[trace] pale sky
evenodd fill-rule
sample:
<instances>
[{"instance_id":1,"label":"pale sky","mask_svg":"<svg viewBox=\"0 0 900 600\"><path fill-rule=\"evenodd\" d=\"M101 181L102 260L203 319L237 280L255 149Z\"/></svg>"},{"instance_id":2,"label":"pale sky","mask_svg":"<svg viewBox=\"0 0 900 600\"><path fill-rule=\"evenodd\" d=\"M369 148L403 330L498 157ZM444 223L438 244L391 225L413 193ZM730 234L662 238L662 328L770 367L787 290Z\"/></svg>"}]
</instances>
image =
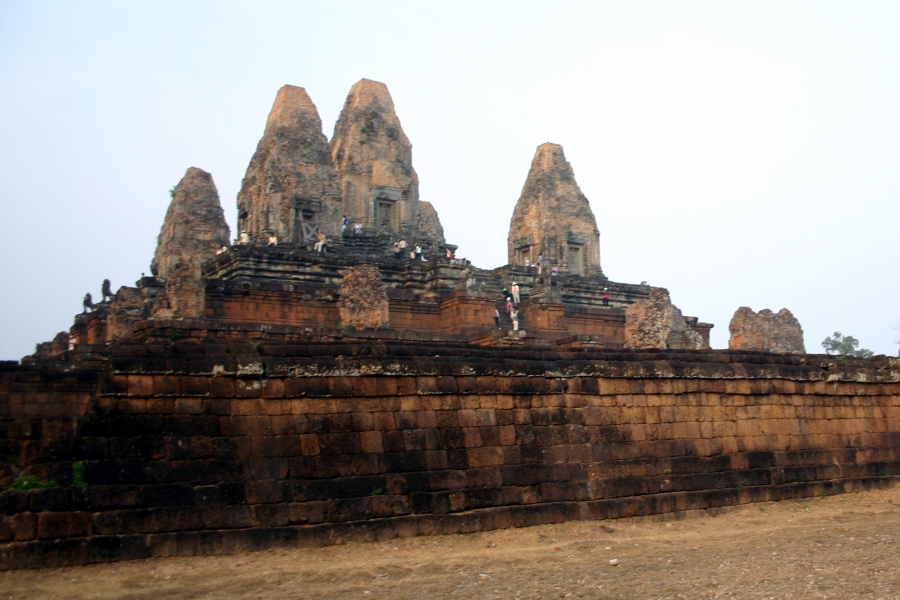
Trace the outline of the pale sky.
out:
<instances>
[{"instance_id":1,"label":"pale sky","mask_svg":"<svg viewBox=\"0 0 900 600\"><path fill-rule=\"evenodd\" d=\"M804 328L807 351L821 352L821 341L837 329L875 352L897 356L900 316L897 258L900 254L900 2L657 2L325 1L313 2L53 2L0 0L0 282L0 359L18 359L71 325L85 291L99 297L101 280L131 286L148 268L173 187L191 165L212 172L232 231L236 221L236 195L278 89L286 83L305 88L317 106L328 138L350 87L362 77L387 83L412 148L422 198L436 206L449 243L483 269L505 265L509 221L538 144L561 143L599 223L603 271L614 281L664 286L684 313L714 324L712 347L727 348L729 320L738 307L790 309Z\"/></svg>"}]
</instances>

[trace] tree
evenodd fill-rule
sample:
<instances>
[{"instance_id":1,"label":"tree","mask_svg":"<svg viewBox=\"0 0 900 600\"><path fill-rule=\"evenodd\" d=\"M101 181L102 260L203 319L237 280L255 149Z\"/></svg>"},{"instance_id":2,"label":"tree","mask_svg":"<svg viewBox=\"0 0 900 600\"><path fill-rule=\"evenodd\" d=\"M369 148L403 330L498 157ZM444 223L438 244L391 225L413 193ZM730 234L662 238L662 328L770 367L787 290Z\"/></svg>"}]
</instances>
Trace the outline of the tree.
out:
<instances>
[{"instance_id":1,"label":"tree","mask_svg":"<svg viewBox=\"0 0 900 600\"><path fill-rule=\"evenodd\" d=\"M829 355L851 356L855 357L866 358L873 356L874 354L871 350L865 349L858 349L859 341L855 338L851 336L843 336L840 332L836 332L832 335L825 338L821 345Z\"/></svg>"}]
</instances>

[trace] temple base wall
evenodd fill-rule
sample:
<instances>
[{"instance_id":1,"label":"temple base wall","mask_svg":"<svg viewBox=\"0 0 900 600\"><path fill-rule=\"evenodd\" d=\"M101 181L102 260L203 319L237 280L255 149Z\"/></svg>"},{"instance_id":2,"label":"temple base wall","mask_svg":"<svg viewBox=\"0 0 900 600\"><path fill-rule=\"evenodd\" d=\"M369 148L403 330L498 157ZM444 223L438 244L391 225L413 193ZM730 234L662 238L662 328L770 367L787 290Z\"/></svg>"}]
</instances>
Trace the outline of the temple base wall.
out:
<instances>
[{"instance_id":1,"label":"temple base wall","mask_svg":"<svg viewBox=\"0 0 900 600\"><path fill-rule=\"evenodd\" d=\"M826 358L717 351L597 352L483 348L443 342L373 340L285 343L248 339L163 342L150 336L145 343L119 344L102 363L85 359L61 375L58 363L1 364L2 453L10 458L0 472L4 488L25 473L60 487L0 493L0 568L44 567L160 556L228 553L279 546L317 545L414 535L475 531L581 519L602 519L714 509L746 503L829 494L893 485L900 474L900 366L885 358L839 364Z\"/></svg>"}]
</instances>

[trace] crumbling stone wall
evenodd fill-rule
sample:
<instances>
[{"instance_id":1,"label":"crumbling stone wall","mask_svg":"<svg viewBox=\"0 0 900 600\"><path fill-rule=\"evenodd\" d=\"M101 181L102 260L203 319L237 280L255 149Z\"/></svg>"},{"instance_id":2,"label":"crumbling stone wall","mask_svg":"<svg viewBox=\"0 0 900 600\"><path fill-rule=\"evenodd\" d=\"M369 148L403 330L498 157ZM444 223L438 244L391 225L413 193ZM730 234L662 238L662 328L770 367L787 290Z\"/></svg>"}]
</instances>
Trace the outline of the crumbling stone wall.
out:
<instances>
[{"instance_id":1,"label":"crumbling stone wall","mask_svg":"<svg viewBox=\"0 0 900 600\"><path fill-rule=\"evenodd\" d=\"M758 314L748 307L741 307L735 313L729 325L730 338L729 343L729 349L754 349L801 354L805 354L805 349L802 329L798 321L787 308L782 308L777 314L768 309L763 309Z\"/></svg>"},{"instance_id":2,"label":"crumbling stone wall","mask_svg":"<svg viewBox=\"0 0 900 600\"><path fill-rule=\"evenodd\" d=\"M418 206L418 235L417 239L421 244L426 255L429 259L435 256L444 256L444 247L446 243L443 229L436 210L431 203L423 201L419 201Z\"/></svg>"},{"instance_id":3,"label":"crumbling stone wall","mask_svg":"<svg viewBox=\"0 0 900 600\"><path fill-rule=\"evenodd\" d=\"M345 272L341 286L338 307L343 327L355 329L378 328L388 327L390 323L389 305L384 283L381 278L378 268L374 265L360 265L347 268Z\"/></svg>"},{"instance_id":4,"label":"crumbling stone wall","mask_svg":"<svg viewBox=\"0 0 900 600\"><path fill-rule=\"evenodd\" d=\"M135 323L147 317L146 298L140 289L122 286L111 299L107 322L108 340L119 340L131 335Z\"/></svg>"},{"instance_id":5,"label":"crumbling stone wall","mask_svg":"<svg viewBox=\"0 0 900 600\"><path fill-rule=\"evenodd\" d=\"M847 359L843 365L826 357L780 357L765 353L697 351L665 352L514 350L416 342L316 343L313 339L284 345L237 339L119 344L106 359L61 377L45 367L0 363L0 408L36 407L49 390L81 410L79 418L40 418L54 413L33 410L30 418L0 418L5 455L21 457L16 467L5 465L1 485L22 472L59 483L59 488L0 492L0 568L40 567L161 556L230 553L256 549L484 530L564 521L711 510L732 505L852 491L894 484L900 469L900 365L890 359ZM73 387L92 385L88 402ZM81 462L83 483L75 480L74 462Z\"/></svg>"},{"instance_id":6,"label":"crumbling stone wall","mask_svg":"<svg viewBox=\"0 0 900 600\"><path fill-rule=\"evenodd\" d=\"M705 347L704 341L698 333L694 331L686 321L681 311L671 303L668 291L663 288L651 288L648 298L640 300L632 304L626 309L625 334L625 348L694 349L701 349Z\"/></svg>"},{"instance_id":7,"label":"crumbling stone wall","mask_svg":"<svg viewBox=\"0 0 900 600\"><path fill-rule=\"evenodd\" d=\"M37 343L34 358L48 358L57 357L65 353L69 349L70 333L64 331L57 334L52 341L48 342Z\"/></svg>"}]
</instances>

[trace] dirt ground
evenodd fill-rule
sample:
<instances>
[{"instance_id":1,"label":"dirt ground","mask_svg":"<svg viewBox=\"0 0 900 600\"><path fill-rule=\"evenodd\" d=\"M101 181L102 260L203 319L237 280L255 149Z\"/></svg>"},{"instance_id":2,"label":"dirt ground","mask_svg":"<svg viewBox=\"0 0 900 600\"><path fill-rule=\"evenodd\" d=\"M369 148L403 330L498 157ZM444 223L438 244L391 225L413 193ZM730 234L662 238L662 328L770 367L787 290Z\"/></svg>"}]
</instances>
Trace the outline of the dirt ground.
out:
<instances>
[{"instance_id":1,"label":"dirt ground","mask_svg":"<svg viewBox=\"0 0 900 600\"><path fill-rule=\"evenodd\" d=\"M900 599L900 488L825 498L745 506L726 515L670 521L634 522L628 521L582 522L474 534L416 538L313 549L263 552L223 557L170 558L66 568L0 573L0 600L11 599L279 599L386 599L399 600L584 598L618 600L734 598L745 599ZM611 558L620 560L618 567L609 565Z\"/></svg>"}]
</instances>

